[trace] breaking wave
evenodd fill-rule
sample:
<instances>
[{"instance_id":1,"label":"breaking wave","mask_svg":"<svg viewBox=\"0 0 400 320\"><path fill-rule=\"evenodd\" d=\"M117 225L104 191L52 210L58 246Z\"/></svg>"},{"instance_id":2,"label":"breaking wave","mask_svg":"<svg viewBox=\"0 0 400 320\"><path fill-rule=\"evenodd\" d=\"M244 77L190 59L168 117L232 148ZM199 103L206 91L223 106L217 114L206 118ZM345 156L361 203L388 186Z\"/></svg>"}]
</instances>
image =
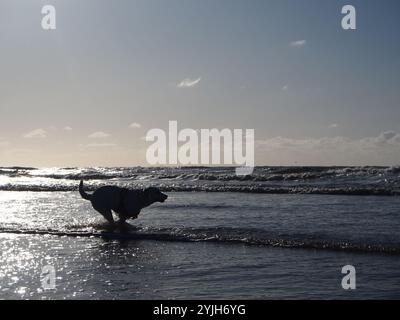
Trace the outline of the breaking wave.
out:
<instances>
[{"instance_id":1,"label":"breaking wave","mask_svg":"<svg viewBox=\"0 0 400 320\"><path fill-rule=\"evenodd\" d=\"M48 229L15 229L1 228L0 233L6 233L28 235L41 235L67 237L76 237L99 238L113 240L159 241L174 242L206 242L226 244L233 244L264 247L272 247L298 249L329 250L351 252L387 254L396 255L400 255L400 245L394 245L359 243L343 240L314 239L306 236L291 236L279 235L275 236L263 230L249 229L219 228L142 228L129 229L113 231L91 229L77 230L66 229L62 230Z\"/></svg>"},{"instance_id":2,"label":"breaking wave","mask_svg":"<svg viewBox=\"0 0 400 320\"><path fill-rule=\"evenodd\" d=\"M14 167L0 167L0 191L75 191L79 180L85 180L88 190L92 190L106 184L115 184L121 186L133 188L142 188L149 185L156 186L165 191L185 191L226 192L300 194L368 195L382 195L387 196L400 195L400 167L256 167L251 175L237 176L233 167L193 167L171 168L144 168L140 167L126 168L48 168L42 169Z\"/></svg>"}]
</instances>

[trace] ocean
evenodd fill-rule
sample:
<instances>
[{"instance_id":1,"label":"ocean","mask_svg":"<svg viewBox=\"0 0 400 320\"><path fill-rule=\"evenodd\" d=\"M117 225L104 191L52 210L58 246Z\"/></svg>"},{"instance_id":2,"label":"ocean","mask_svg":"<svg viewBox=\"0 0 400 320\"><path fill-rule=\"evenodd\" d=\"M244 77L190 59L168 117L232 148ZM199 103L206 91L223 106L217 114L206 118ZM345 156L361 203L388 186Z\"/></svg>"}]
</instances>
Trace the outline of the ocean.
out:
<instances>
[{"instance_id":1,"label":"ocean","mask_svg":"<svg viewBox=\"0 0 400 320\"><path fill-rule=\"evenodd\" d=\"M234 168L187 167L183 168L34 168L9 167L0 169L0 299L375 299L400 299L400 167L256 167L252 175L240 177L235 175ZM137 220L129 221L131 227L112 229L105 221L76 191L81 178L85 181L85 188L88 192L104 185L116 185L133 188L158 187L169 196L168 200L143 209ZM356 290L345 290L342 286L342 268L347 265L355 266ZM49 266L54 270L54 288L43 287L46 274L42 271Z\"/></svg>"}]
</instances>

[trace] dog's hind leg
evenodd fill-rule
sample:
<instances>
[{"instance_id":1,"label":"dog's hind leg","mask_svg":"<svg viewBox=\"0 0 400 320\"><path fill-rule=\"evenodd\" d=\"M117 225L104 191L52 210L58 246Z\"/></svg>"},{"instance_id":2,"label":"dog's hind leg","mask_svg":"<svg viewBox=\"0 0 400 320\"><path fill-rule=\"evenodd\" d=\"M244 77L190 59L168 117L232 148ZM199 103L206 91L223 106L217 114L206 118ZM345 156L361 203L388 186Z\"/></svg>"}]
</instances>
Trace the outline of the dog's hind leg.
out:
<instances>
[{"instance_id":1,"label":"dog's hind leg","mask_svg":"<svg viewBox=\"0 0 400 320\"><path fill-rule=\"evenodd\" d=\"M113 218L112 211L109 209L101 209L95 208L95 210L99 212L109 223L114 224L114 220Z\"/></svg>"},{"instance_id":2,"label":"dog's hind leg","mask_svg":"<svg viewBox=\"0 0 400 320\"><path fill-rule=\"evenodd\" d=\"M124 216L120 216L119 219L118 223L119 222L121 224L125 224L127 219L128 218Z\"/></svg>"}]
</instances>

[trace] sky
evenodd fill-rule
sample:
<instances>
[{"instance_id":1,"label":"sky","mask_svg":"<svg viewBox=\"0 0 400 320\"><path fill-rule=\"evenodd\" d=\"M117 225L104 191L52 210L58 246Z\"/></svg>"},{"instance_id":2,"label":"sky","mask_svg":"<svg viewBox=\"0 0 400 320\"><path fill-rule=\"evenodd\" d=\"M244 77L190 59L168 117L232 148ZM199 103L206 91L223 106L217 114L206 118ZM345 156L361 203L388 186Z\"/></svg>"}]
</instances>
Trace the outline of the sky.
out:
<instances>
[{"instance_id":1,"label":"sky","mask_svg":"<svg viewBox=\"0 0 400 320\"><path fill-rule=\"evenodd\" d=\"M154 128L168 129L168 121L176 119L180 128L255 129L255 165L400 165L400 43L398 39L400 28L400 2L396 0L349 0L345 1L293 0L164 0L116 1L92 0L78 1L0 0L0 166L146 166L146 151L150 144L144 140L147 131ZM341 9L346 3L356 7L357 30L341 29ZM43 5L53 5L56 9L56 30L42 30Z\"/></svg>"}]
</instances>

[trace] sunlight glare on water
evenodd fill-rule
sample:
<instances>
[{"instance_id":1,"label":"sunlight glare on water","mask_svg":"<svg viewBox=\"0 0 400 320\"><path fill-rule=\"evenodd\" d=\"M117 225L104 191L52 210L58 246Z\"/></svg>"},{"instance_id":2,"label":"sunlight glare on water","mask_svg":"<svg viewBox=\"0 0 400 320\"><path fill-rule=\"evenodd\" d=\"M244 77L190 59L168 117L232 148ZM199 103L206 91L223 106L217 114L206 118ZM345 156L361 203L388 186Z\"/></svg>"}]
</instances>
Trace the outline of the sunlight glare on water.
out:
<instances>
[{"instance_id":1,"label":"sunlight glare on water","mask_svg":"<svg viewBox=\"0 0 400 320\"><path fill-rule=\"evenodd\" d=\"M307 195L285 195L191 192L169 192L168 201L145 208L137 220L129 221L133 229L128 235L115 232L115 237L108 238L105 220L93 209L89 201L82 199L77 191L51 192L0 191L0 258L0 297L21 299L34 298L42 299L69 298L196 298L213 297L240 298L297 297L300 290L310 298L319 293L321 297L342 297L344 293L339 289L340 267L351 262L360 267L360 283L367 285L357 291L357 297L378 296L375 289L378 284L383 288L381 297L398 297L394 282L398 279L398 216L400 201L399 197L362 197ZM57 281L57 290L43 290L40 280L42 268L47 265L55 266ZM395 255L376 254L380 249L371 252L370 247L380 243L386 248L396 248ZM361 250L362 254L355 254L341 246L343 242ZM244 246L239 243L249 243L253 239L262 240L263 245ZM311 243L316 250L300 250L302 243ZM341 250L328 250L331 243Z\"/></svg>"},{"instance_id":2,"label":"sunlight glare on water","mask_svg":"<svg viewBox=\"0 0 400 320\"><path fill-rule=\"evenodd\" d=\"M0 191L0 229L5 229L44 230L48 229L57 230L62 230L79 226L89 226L101 220L101 217L91 210L84 211L80 210L82 205L89 209L90 203L86 202L79 198L74 197L75 201L71 201L71 192L55 194L57 193L39 192L8 192Z\"/></svg>"}]
</instances>

